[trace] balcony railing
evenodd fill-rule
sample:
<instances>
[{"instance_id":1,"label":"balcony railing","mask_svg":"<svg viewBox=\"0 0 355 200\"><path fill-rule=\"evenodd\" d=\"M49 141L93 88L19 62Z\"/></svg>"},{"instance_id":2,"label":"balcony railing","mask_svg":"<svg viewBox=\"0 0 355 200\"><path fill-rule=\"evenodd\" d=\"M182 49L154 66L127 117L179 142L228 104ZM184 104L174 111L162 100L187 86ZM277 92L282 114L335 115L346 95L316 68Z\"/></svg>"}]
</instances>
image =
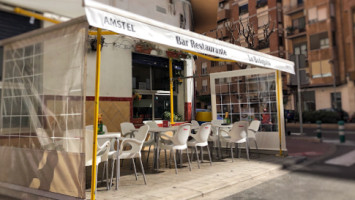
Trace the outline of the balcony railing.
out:
<instances>
[{"instance_id":1,"label":"balcony railing","mask_svg":"<svg viewBox=\"0 0 355 200\"><path fill-rule=\"evenodd\" d=\"M306 34L306 31L305 26L300 27L296 27L290 26L286 28L288 38L292 38L302 36Z\"/></svg>"},{"instance_id":2,"label":"balcony railing","mask_svg":"<svg viewBox=\"0 0 355 200\"><path fill-rule=\"evenodd\" d=\"M289 6L284 9L285 10L284 14L289 15L291 15L298 12L303 11L304 7L304 3L303 2L301 3L293 6Z\"/></svg>"}]
</instances>

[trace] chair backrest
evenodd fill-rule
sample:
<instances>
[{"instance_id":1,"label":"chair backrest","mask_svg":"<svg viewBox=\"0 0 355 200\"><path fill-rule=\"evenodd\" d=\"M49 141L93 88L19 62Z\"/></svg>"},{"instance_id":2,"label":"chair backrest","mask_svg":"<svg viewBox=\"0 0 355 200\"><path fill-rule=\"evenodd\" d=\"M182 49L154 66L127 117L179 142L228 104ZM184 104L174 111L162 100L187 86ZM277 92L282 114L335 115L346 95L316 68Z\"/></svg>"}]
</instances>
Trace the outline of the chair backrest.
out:
<instances>
[{"instance_id":1,"label":"chair backrest","mask_svg":"<svg viewBox=\"0 0 355 200\"><path fill-rule=\"evenodd\" d=\"M134 124L130 122L124 122L120 124L121 130L122 135L126 135L127 133L131 132L131 130L135 129Z\"/></svg>"},{"instance_id":2,"label":"chair backrest","mask_svg":"<svg viewBox=\"0 0 355 200\"><path fill-rule=\"evenodd\" d=\"M156 122L152 121L148 121L147 123L146 121L146 125L147 125L151 128L158 128L159 127Z\"/></svg>"},{"instance_id":3,"label":"chair backrest","mask_svg":"<svg viewBox=\"0 0 355 200\"><path fill-rule=\"evenodd\" d=\"M250 124L248 128L248 137L251 138L256 138L256 135L254 135L258 132L261 122L258 120L253 120Z\"/></svg>"},{"instance_id":4,"label":"chair backrest","mask_svg":"<svg viewBox=\"0 0 355 200\"><path fill-rule=\"evenodd\" d=\"M231 137L231 141L234 142L240 140L244 138L246 138L247 134L247 129L249 125L247 121L238 121L233 124L232 128L229 132L229 136Z\"/></svg>"},{"instance_id":5,"label":"chair backrest","mask_svg":"<svg viewBox=\"0 0 355 200\"><path fill-rule=\"evenodd\" d=\"M177 131L174 135L172 140L175 146L176 145L185 145L187 142L187 140L191 132L191 124L183 124L179 126Z\"/></svg>"},{"instance_id":6,"label":"chair backrest","mask_svg":"<svg viewBox=\"0 0 355 200\"><path fill-rule=\"evenodd\" d=\"M137 153L141 154L140 153L142 149L144 141L147 136L149 130L149 126L148 125L144 125L139 128L138 133L137 131L134 138L142 142L139 144L135 143L131 143L131 149L127 151L132 155L135 155L133 154Z\"/></svg>"},{"instance_id":7,"label":"chair backrest","mask_svg":"<svg viewBox=\"0 0 355 200\"><path fill-rule=\"evenodd\" d=\"M253 120L250 124L248 128L248 130L253 130L251 131L257 132L259 130L260 124L261 122L258 120Z\"/></svg>"},{"instance_id":8,"label":"chair backrest","mask_svg":"<svg viewBox=\"0 0 355 200\"><path fill-rule=\"evenodd\" d=\"M143 125L145 126L141 126L135 134L135 137L134 138L142 142L142 144L145 140L147 136L148 130L149 132L149 126L147 125Z\"/></svg>"},{"instance_id":9,"label":"chair backrest","mask_svg":"<svg viewBox=\"0 0 355 200\"><path fill-rule=\"evenodd\" d=\"M195 140L196 138L197 142L203 143L201 142L207 142L209 135L210 135L212 126L211 123L203 123L196 134Z\"/></svg>"},{"instance_id":10,"label":"chair backrest","mask_svg":"<svg viewBox=\"0 0 355 200\"><path fill-rule=\"evenodd\" d=\"M193 126L199 127L201 125L195 120L191 120L192 127Z\"/></svg>"},{"instance_id":11,"label":"chair backrest","mask_svg":"<svg viewBox=\"0 0 355 200\"><path fill-rule=\"evenodd\" d=\"M214 135L217 135L218 127L217 126L221 125L223 122L223 120L212 120L211 123L212 127L212 131Z\"/></svg>"},{"instance_id":12,"label":"chair backrest","mask_svg":"<svg viewBox=\"0 0 355 200\"><path fill-rule=\"evenodd\" d=\"M37 128L36 131L37 137L39 141L42 148L44 148L48 145L52 143L53 143L53 142L49 136L48 135L46 131L42 128Z\"/></svg>"}]
</instances>

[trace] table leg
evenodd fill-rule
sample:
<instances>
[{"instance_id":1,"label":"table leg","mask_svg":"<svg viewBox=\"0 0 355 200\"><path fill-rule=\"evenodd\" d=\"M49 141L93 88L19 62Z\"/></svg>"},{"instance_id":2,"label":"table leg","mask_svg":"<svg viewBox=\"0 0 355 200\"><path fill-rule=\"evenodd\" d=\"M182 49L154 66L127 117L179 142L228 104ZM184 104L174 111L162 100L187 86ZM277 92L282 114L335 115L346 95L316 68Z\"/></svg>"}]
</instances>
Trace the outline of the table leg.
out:
<instances>
[{"instance_id":1,"label":"table leg","mask_svg":"<svg viewBox=\"0 0 355 200\"><path fill-rule=\"evenodd\" d=\"M159 169L158 163L159 161L158 157L159 157L158 153L159 155L158 140L158 135L155 131L154 136L154 143L155 141L154 149L153 164L153 168L157 170Z\"/></svg>"},{"instance_id":2,"label":"table leg","mask_svg":"<svg viewBox=\"0 0 355 200\"><path fill-rule=\"evenodd\" d=\"M221 146L220 136L219 133L219 127L217 130L218 143L217 147L218 145L218 158L221 159L222 159Z\"/></svg>"},{"instance_id":3,"label":"table leg","mask_svg":"<svg viewBox=\"0 0 355 200\"><path fill-rule=\"evenodd\" d=\"M120 167L119 152L119 142L118 138L116 139L117 145L116 143L117 147L117 152L116 167L116 190L118 190L118 184L120 176Z\"/></svg>"}]
</instances>

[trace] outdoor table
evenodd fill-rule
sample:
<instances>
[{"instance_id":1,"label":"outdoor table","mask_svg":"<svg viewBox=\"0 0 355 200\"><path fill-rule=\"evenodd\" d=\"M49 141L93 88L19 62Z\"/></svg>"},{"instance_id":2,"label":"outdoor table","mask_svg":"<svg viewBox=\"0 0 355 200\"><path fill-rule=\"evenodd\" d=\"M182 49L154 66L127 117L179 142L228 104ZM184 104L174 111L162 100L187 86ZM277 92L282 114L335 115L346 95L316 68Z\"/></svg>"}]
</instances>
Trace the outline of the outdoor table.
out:
<instances>
[{"instance_id":1,"label":"outdoor table","mask_svg":"<svg viewBox=\"0 0 355 200\"><path fill-rule=\"evenodd\" d=\"M213 126L217 127L217 134L216 132L217 137L218 145L217 143L218 151L218 158L221 159L222 159L221 146L221 144L219 132L221 128L228 128L228 129L232 128L233 124L229 124L227 125L215 125Z\"/></svg>"},{"instance_id":2,"label":"outdoor table","mask_svg":"<svg viewBox=\"0 0 355 200\"><path fill-rule=\"evenodd\" d=\"M118 190L118 182L120 177L120 173L119 158L119 140L121 137L121 133L117 132L113 133L112 131L111 133L107 133L103 135L98 135L97 138L100 139L107 139L112 140L110 139L115 139L116 143L117 158L116 159L116 190ZM111 187L111 183L110 181L110 186L108 187Z\"/></svg>"}]
</instances>

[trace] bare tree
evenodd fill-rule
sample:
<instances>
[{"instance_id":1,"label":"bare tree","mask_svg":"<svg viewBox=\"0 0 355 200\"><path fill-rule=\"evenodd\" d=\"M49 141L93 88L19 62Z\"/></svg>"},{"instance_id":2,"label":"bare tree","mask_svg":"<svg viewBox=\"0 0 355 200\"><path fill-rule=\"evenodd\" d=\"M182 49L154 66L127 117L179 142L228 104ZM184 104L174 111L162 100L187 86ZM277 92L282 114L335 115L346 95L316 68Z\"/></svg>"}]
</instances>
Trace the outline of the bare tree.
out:
<instances>
[{"instance_id":1,"label":"bare tree","mask_svg":"<svg viewBox=\"0 0 355 200\"><path fill-rule=\"evenodd\" d=\"M241 18L237 21L228 21L224 23L224 27L231 33L231 43L236 44L238 40L237 37L239 37L244 36L244 40L247 44L249 49L257 49L261 46L260 45L256 45L255 42L256 32L253 24L248 19L246 24L242 23L243 18ZM267 23L266 23L262 26L264 39L265 44L261 44L262 45L269 44L269 39L271 35L275 30L275 24L274 22L270 23L272 19L269 19ZM236 32L238 36L236 37L235 31ZM270 26L271 23L271 28Z\"/></svg>"}]
</instances>

